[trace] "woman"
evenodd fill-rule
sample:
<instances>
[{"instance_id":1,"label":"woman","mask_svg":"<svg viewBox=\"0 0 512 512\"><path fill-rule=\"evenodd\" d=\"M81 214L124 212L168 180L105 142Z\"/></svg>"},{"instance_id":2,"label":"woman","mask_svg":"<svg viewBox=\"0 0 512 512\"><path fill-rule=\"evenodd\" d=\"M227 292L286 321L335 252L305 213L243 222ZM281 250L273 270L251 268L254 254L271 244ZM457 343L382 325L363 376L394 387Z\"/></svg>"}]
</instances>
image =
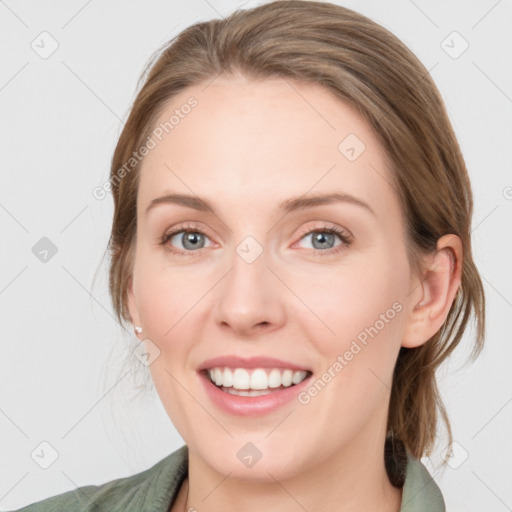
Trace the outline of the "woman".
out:
<instances>
[{"instance_id":1,"label":"woman","mask_svg":"<svg viewBox=\"0 0 512 512\"><path fill-rule=\"evenodd\" d=\"M149 68L114 152L110 180L115 208L111 239L110 293L120 322L129 322L146 349L144 353L160 399L186 445L142 473L96 486L87 486L26 507L22 511L68 510L207 511L219 510L426 511L445 511L442 493L419 458L432 452L439 413L451 438L450 426L436 385L435 370L458 345L473 309L478 325L473 354L476 358L484 341L485 307L483 287L471 254L472 195L465 164L440 95L424 66L396 37L366 17L328 2L276 1L188 28L161 50Z\"/></svg>"}]
</instances>

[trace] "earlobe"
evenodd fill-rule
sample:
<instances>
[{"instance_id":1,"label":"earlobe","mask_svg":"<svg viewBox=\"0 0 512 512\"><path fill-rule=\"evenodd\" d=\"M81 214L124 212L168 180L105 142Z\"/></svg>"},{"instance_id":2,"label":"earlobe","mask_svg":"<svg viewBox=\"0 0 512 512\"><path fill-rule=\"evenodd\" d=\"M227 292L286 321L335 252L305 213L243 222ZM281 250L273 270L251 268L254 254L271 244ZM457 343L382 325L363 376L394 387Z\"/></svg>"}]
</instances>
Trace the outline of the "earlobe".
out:
<instances>
[{"instance_id":1,"label":"earlobe","mask_svg":"<svg viewBox=\"0 0 512 512\"><path fill-rule=\"evenodd\" d=\"M461 272L463 257L461 239L457 236L449 233L438 240L436 251L427 268L420 283L423 293L421 301L412 305L402 341L402 346L409 348L414 348L424 344L439 331L446 319L461 282Z\"/></svg>"}]
</instances>

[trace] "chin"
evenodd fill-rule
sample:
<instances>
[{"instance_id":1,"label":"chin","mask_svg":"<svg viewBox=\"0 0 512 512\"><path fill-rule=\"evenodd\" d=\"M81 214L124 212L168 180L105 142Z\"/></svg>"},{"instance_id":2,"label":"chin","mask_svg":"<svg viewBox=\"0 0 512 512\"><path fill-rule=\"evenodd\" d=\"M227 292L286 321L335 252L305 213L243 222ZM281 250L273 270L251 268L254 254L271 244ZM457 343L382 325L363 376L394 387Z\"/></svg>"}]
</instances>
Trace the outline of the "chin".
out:
<instances>
[{"instance_id":1,"label":"chin","mask_svg":"<svg viewBox=\"0 0 512 512\"><path fill-rule=\"evenodd\" d=\"M305 454L302 444L299 457L296 445L287 445L282 443L282 437L274 440L265 439L266 433L260 436L259 440L250 441L248 436L240 437L216 444L214 451L210 443L201 447L193 448L208 466L221 475L228 475L232 478L264 483L272 483L276 480L285 480L296 475L302 465Z\"/></svg>"}]
</instances>

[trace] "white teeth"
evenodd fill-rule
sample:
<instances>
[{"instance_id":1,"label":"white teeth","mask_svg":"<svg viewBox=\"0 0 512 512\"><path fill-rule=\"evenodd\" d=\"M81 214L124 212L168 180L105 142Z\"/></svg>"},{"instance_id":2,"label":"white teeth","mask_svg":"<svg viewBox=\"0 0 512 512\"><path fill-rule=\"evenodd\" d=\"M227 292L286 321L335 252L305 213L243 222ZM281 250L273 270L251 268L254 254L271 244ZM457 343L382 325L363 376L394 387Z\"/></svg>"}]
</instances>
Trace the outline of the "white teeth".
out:
<instances>
[{"instance_id":1,"label":"white teeth","mask_svg":"<svg viewBox=\"0 0 512 512\"><path fill-rule=\"evenodd\" d=\"M244 390L243 392L235 393L244 396L256 396L269 393L268 388L288 387L302 382L306 378L308 371L294 371L290 369L281 370L277 368L266 370L262 368L257 368L253 370L248 370L244 368L237 368L233 369L217 367L208 370L211 379L217 386L227 388L233 388L233 390ZM250 391L245 392L245 390L251 390L258 391L257 394ZM267 389L267 393L262 392Z\"/></svg>"},{"instance_id":2,"label":"white teeth","mask_svg":"<svg viewBox=\"0 0 512 512\"><path fill-rule=\"evenodd\" d=\"M219 368L215 368L214 373L214 380L217 385L221 385L223 381L223 373L221 369Z\"/></svg>"},{"instance_id":3,"label":"white teeth","mask_svg":"<svg viewBox=\"0 0 512 512\"><path fill-rule=\"evenodd\" d=\"M291 386L293 378L293 372L290 370L285 370L282 375L282 384L287 387Z\"/></svg>"},{"instance_id":4,"label":"white teeth","mask_svg":"<svg viewBox=\"0 0 512 512\"><path fill-rule=\"evenodd\" d=\"M308 372L301 371L297 371L293 373L292 382L293 384L297 384L301 382L305 377L307 373Z\"/></svg>"},{"instance_id":5,"label":"white teeth","mask_svg":"<svg viewBox=\"0 0 512 512\"><path fill-rule=\"evenodd\" d=\"M270 388L276 388L282 385L281 378L281 372L277 369L272 369L268 377L268 384Z\"/></svg>"},{"instance_id":6,"label":"white teeth","mask_svg":"<svg viewBox=\"0 0 512 512\"><path fill-rule=\"evenodd\" d=\"M230 394L241 396L260 396L265 395L271 393L271 391L267 389L268 390L248 390L250 391L242 390L237 390L233 388L224 388L225 391Z\"/></svg>"},{"instance_id":7,"label":"white teeth","mask_svg":"<svg viewBox=\"0 0 512 512\"><path fill-rule=\"evenodd\" d=\"M250 388L250 376L248 372L244 369L240 368L235 368L233 375L233 387L240 390L246 390Z\"/></svg>"},{"instance_id":8,"label":"white teeth","mask_svg":"<svg viewBox=\"0 0 512 512\"><path fill-rule=\"evenodd\" d=\"M223 380L222 384L226 387L230 387L233 386L233 381L234 381L233 377L233 373L229 368L225 368L223 374Z\"/></svg>"},{"instance_id":9,"label":"white teeth","mask_svg":"<svg viewBox=\"0 0 512 512\"><path fill-rule=\"evenodd\" d=\"M268 380L266 372L262 369L257 369L250 375L250 388L254 390L263 390L268 388Z\"/></svg>"}]
</instances>

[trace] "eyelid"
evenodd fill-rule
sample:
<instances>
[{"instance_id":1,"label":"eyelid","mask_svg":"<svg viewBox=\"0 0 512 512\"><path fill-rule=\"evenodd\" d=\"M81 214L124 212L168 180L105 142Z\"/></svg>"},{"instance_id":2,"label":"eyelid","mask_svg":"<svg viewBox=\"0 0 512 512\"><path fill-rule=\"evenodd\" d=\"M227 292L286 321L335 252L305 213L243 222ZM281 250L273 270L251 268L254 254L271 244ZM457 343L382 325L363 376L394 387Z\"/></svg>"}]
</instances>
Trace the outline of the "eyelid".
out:
<instances>
[{"instance_id":1,"label":"eyelid","mask_svg":"<svg viewBox=\"0 0 512 512\"><path fill-rule=\"evenodd\" d=\"M316 248L307 249L311 255L325 257L336 256L348 249L352 245L354 238L351 232L327 221L316 221L316 224L311 226L302 228L297 241L291 246L293 247L307 236L308 236L316 232L327 232L339 238L341 242L339 245L326 249L314 249Z\"/></svg>"},{"instance_id":2,"label":"eyelid","mask_svg":"<svg viewBox=\"0 0 512 512\"><path fill-rule=\"evenodd\" d=\"M197 232L207 237L211 240L210 236L207 234L207 230L202 228L199 224L193 221L189 221L182 224L178 224L178 225L166 231L159 239L162 243L164 239L168 240L174 236L181 233L190 232ZM191 250L187 252L192 252Z\"/></svg>"},{"instance_id":3,"label":"eyelid","mask_svg":"<svg viewBox=\"0 0 512 512\"><path fill-rule=\"evenodd\" d=\"M341 240L341 244L328 249L307 249L317 255L331 255L342 251L352 244L353 236L349 230L340 227L327 221L315 221L316 224L305 227L301 227L297 241L291 246L293 247L306 236L316 232L329 232L337 237ZM207 233L197 223L189 221L183 224L179 224L166 232L159 238L158 245L163 245L171 253L182 255L194 256L201 252L201 249L205 249L209 247L203 247L196 250L184 250L176 248L170 248L168 243L170 239L180 233L193 232L199 233L211 240ZM216 244L212 240L212 245Z\"/></svg>"},{"instance_id":4,"label":"eyelid","mask_svg":"<svg viewBox=\"0 0 512 512\"><path fill-rule=\"evenodd\" d=\"M302 227L298 235L300 239L306 235L314 232L323 230L327 231L331 230L336 232L339 235L351 240L353 239L352 233L347 229L334 224L327 221L314 221L317 223L306 227Z\"/></svg>"}]
</instances>

